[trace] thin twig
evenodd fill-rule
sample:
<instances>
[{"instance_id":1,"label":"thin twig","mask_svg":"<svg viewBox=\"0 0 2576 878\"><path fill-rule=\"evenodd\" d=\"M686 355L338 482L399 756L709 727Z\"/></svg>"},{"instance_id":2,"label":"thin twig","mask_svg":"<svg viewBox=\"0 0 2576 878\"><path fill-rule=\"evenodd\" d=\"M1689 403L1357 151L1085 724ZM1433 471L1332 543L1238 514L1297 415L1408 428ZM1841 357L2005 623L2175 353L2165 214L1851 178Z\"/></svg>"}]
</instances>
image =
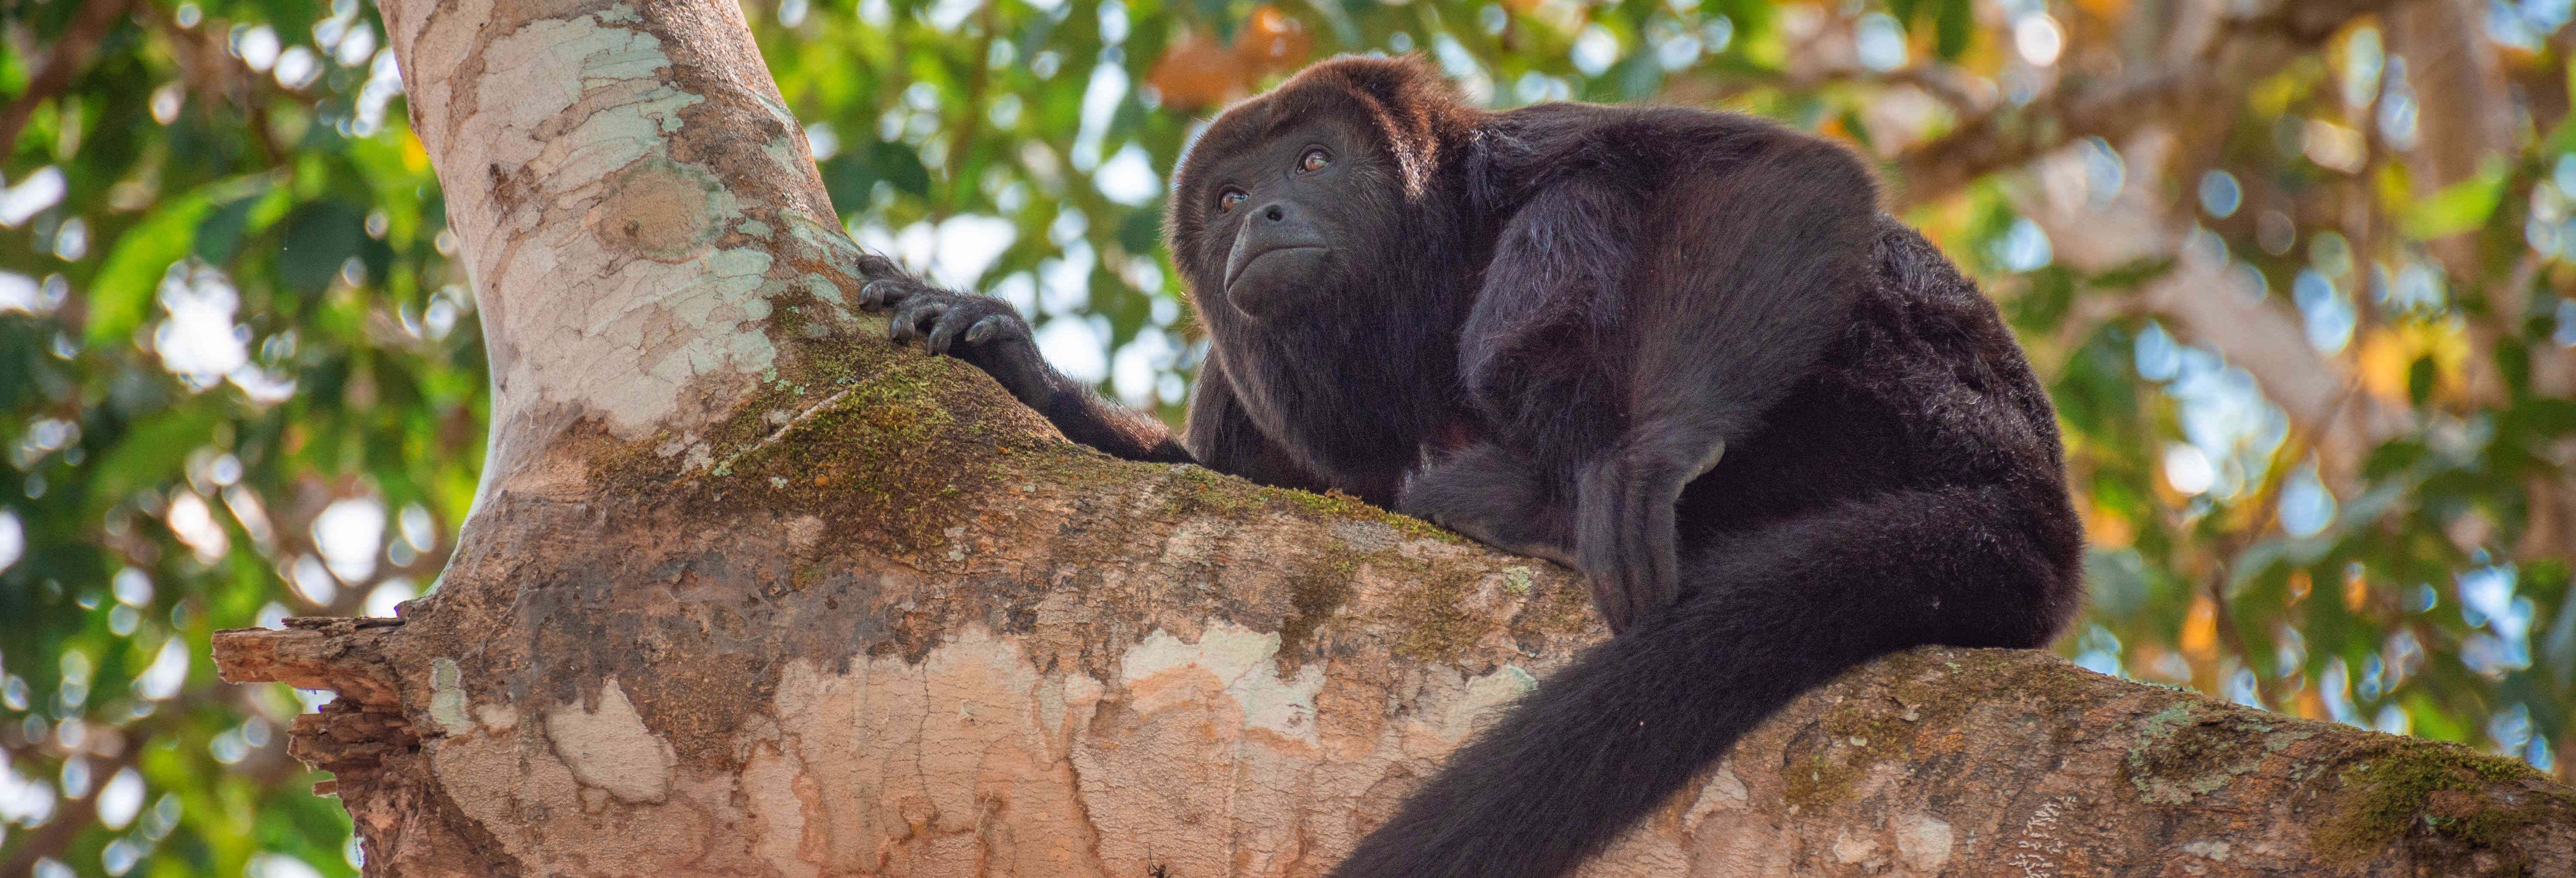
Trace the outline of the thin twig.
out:
<instances>
[{"instance_id":1,"label":"thin twig","mask_svg":"<svg viewBox=\"0 0 2576 878\"><path fill-rule=\"evenodd\" d=\"M2315 428L2294 425L2272 456L2249 519L2241 523L2239 528L2221 537L2212 571L2204 585L2205 594L2212 601L2217 632L2221 642L2248 671L2255 669L2252 657L2230 606L2228 591L2237 558L2264 534L2268 533L2278 514L2280 496L2289 470L2315 451L2316 437L2331 427L2341 408L2359 389L2358 381L2351 381L2337 396ZM2277 703L2278 695L2272 676L2257 672L2255 676L2258 699L2267 707Z\"/></svg>"}]
</instances>

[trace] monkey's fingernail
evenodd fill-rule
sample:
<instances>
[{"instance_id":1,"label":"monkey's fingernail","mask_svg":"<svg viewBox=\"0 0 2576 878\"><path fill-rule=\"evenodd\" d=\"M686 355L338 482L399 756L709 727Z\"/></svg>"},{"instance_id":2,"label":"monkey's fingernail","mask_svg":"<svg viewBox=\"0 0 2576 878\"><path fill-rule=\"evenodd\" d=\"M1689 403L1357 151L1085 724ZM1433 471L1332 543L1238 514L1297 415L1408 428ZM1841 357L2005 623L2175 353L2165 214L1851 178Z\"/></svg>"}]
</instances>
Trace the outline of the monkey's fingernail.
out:
<instances>
[{"instance_id":1,"label":"monkey's fingernail","mask_svg":"<svg viewBox=\"0 0 2576 878\"><path fill-rule=\"evenodd\" d=\"M991 339L998 330L998 318L992 318L988 317L972 326L966 334L966 340L970 343L980 344Z\"/></svg>"}]
</instances>

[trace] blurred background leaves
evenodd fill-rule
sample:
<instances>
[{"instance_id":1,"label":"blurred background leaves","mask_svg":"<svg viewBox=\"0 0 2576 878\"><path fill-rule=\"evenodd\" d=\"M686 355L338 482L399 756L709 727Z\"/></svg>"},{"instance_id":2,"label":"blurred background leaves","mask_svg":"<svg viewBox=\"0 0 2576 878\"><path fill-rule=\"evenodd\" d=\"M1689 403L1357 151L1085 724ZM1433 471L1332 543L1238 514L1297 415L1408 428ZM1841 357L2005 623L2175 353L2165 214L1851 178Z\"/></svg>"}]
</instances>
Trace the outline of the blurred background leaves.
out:
<instances>
[{"instance_id":1,"label":"blurred background leaves","mask_svg":"<svg viewBox=\"0 0 2576 878\"><path fill-rule=\"evenodd\" d=\"M1030 317L1051 360L1114 395L1177 420L1202 346L1157 238L1165 178L1209 114L1332 52L1422 53L1493 108L1547 100L1662 101L1756 113L1842 140L1882 163L1890 204L1984 282L2056 394L2091 542L2091 610L2059 648L2084 666L2300 715L2466 743L2560 772L2576 703L2576 618L2568 559L2576 522L2576 154L2569 0L1405 0L753 0L745 10L853 236L947 283L1005 296ZM405 129L399 79L373 11L349 0L0 0L0 607L0 874L297 876L353 873L346 816L284 752L284 729L321 695L217 684L205 659L209 632L297 615L379 615L432 586L473 494L483 443L486 378L474 305L425 155Z\"/></svg>"}]
</instances>

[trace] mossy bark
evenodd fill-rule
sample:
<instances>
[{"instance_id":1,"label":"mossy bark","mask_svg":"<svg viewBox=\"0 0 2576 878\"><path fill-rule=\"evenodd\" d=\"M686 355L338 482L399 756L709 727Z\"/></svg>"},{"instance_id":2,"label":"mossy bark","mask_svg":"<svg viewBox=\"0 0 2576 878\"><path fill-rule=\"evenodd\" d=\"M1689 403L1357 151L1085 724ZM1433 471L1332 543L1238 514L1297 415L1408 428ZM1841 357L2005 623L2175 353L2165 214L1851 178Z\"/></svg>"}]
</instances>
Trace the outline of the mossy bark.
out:
<instances>
[{"instance_id":1,"label":"mossy bark","mask_svg":"<svg viewBox=\"0 0 2576 878\"><path fill-rule=\"evenodd\" d=\"M1473 729L1601 634L1579 582L1547 563L1504 555L1346 498L1266 488L1196 468L1122 463L1070 444L972 368L887 347L882 324L847 309L859 254L833 227L812 170L730 2L384 2L385 15L482 298L497 380L491 471L441 588L394 620L319 620L219 635L216 658L229 680L281 681L342 694L294 728L294 753L332 772L376 875L1311 875L1323 873ZM2274 716L2094 675L2039 653L1924 650L1881 661L1801 700L1590 868L1594 875L2570 874L2576 802L2532 773L2450 748Z\"/></svg>"}]
</instances>

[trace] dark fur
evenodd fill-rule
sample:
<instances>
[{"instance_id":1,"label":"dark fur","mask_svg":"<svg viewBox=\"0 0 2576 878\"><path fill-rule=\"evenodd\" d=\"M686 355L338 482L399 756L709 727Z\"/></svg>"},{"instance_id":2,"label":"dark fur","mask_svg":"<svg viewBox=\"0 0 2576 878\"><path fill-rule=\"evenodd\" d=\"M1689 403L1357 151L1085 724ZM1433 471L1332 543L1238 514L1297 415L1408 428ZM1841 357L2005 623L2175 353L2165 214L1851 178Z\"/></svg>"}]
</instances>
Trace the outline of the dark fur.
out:
<instances>
[{"instance_id":1,"label":"dark fur","mask_svg":"<svg viewBox=\"0 0 2576 878\"><path fill-rule=\"evenodd\" d=\"M2045 645L2077 608L2081 535L2064 484L2051 405L1991 305L1917 234L1878 214L1870 175L1841 148L1756 119L1691 110L1551 104L1492 114L1467 108L1419 62L1345 58L1324 63L1218 119L1177 175L1167 234L1213 342L1181 444L1058 376L1037 357L1024 324L992 300L888 284L862 298L898 307L894 330L979 363L1076 439L1129 458L1194 461L1274 485L1340 489L1438 520L1508 549L1561 559L1584 571L1618 636L1581 656L1459 752L1336 870L1336 876L1560 876L1665 801L1787 700L1866 659L1921 643L2024 647ZM1313 213L1334 243L1328 275L1295 290L1297 307L1256 319L1226 299L1226 263L1245 215L1214 211L1217 188L1249 175L1285 204ZM1317 192L1260 177L1286 132L1350 129L1372 146Z\"/></svg>"}]
</instances>

